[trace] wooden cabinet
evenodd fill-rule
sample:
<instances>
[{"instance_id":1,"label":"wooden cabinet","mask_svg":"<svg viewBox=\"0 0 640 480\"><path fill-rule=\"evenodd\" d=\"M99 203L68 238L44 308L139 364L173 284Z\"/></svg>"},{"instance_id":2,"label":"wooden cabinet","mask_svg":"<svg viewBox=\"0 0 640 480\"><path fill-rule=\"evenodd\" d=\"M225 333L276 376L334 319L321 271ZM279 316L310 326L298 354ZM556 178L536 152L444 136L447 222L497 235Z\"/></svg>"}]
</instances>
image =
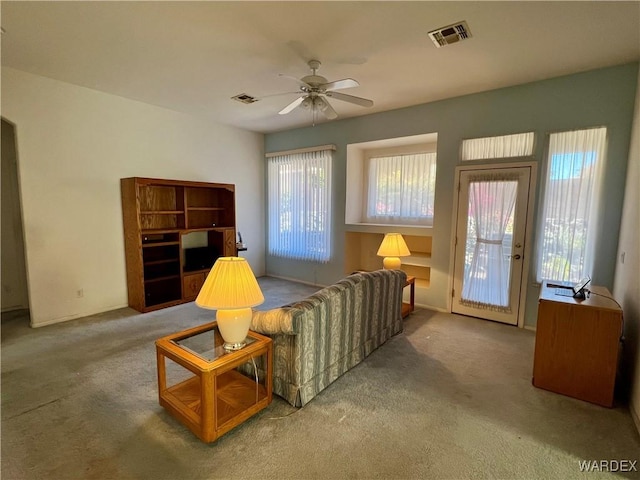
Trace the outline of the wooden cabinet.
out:
<instances>
[{"instance_id":1,"label":"wooden cabinet","mask_svg":"<svg viewBox=\"0 0 640 480\"><path fill-rule=\"evenodd\" d=\"M227 184L168 180L135 177L121 179L121 189L129 306L139 311L145 312L193 300L197 295L207 273L218 256L236 256L235 241L236 236L235 215L235 185ZM196 246L191 245L190 236L198 236Z\"/></svg>"},{"instance_id":2,"label":"wooden cabinet","mask_svg":"<svg viewBox=\"0 0 640 480\"><path fill-rule=\"evenodd\" d=\"M183 278L183 296L185 300L195 300L201 288L204 283L206 276L204 272L192 274L185 274Z\"/></svg>"},{"instance_id":3,"label":"wooden cabinet","mask_svg":"<svg viewBox=\"0 0 640 480\"><path fill-rule=\"evenodd\" d=\"M615 383L623 325L622 320L622 311L605 287L591 286L592 294L583 300L558 294L555 287L544 282L539 300L534 359L533 380L534 386L608 407L613 405Z\"/></svg>"}]
</instances>

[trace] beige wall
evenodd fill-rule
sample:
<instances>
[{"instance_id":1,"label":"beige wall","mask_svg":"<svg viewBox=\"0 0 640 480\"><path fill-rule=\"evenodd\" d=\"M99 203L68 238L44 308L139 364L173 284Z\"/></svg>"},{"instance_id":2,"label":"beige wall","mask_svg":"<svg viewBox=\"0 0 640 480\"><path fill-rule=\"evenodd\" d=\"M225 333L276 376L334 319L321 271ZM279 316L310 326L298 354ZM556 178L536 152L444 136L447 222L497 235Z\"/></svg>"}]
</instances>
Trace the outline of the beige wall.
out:
<instances>
[{"instance_id":1,"label":"beige wall","mask_svg":"<svg viewBox=\"0 0 640 480\"><path fill-rule=\"evenodd\" d=\"M15 70L2 68L2 115L16 126L32 326L38 326L84 316L124 306L127 302L126 280L119 178L137 176L232 183L236 184L237 224L249 248L245 255L257 276L264 273L264 188L263 135L234 128L184 114Z\"/></svg>"},{"instance_id":2,"label":"beige wall","mask_svg":"<svg viewBox=\"0 0 640 480\"><path fill-rule=\"evenodd\" d=\"M625 322L625 335L626 339L623 353L625 360L625 366L624 379L630 382L630 407L638 428L640 432L640 282L639 278L640 266L640 207L640 150L640 76L639 76L631 141L623 212L613 294L622 305ZM624 264L622 259L624 255Z\"/></svg>"}]
</instances>

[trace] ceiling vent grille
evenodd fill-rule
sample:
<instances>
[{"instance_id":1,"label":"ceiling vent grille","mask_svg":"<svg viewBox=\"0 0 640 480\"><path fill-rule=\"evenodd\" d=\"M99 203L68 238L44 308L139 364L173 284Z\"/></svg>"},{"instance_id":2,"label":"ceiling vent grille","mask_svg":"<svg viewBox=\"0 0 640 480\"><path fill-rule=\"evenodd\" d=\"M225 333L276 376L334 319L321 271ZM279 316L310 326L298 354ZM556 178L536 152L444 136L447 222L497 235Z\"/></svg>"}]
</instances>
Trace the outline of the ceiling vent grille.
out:
<instances>
[{"instance_id":1,"label":"ceiling vent grille","mask_svg":"<svg viewBox=\"0 0 640 480\"><path fill-rule=\"evenodd\" d=\"M245 93L243 93L232 97L231 98L242 103L249 104L259 101L259 99Z\"/></svg>"},{"instance_id":2,"label":"ceiling vent grille","mask_svg":"<svg viewBox=\"0 0 640 480\"><path fill-rule=\"evenodd\" d=\"M470 38L472 36L466 21L462 21L430 32L428 34L437 48L438 48Z\"/></svg>"}]
</instances>

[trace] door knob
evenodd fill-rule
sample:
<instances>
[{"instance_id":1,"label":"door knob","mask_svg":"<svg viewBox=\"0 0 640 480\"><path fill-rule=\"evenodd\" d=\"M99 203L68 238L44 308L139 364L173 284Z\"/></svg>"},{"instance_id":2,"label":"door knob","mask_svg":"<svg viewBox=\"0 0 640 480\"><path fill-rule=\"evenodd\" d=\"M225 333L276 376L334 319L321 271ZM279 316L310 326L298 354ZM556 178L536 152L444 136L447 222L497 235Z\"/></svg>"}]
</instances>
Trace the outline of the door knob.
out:
<instances>
[{"instance_id":1,"label":"door knob","mask_svg":"<svg viewBox=\"0 0 640 480\"><path fill-rule=\"evenodd\" d=\"M517 260L518 259L522 258L521 257L521 255L519 254L514 254L516 255L512 255L512 258Z\"/></svg>"}]
</instances>

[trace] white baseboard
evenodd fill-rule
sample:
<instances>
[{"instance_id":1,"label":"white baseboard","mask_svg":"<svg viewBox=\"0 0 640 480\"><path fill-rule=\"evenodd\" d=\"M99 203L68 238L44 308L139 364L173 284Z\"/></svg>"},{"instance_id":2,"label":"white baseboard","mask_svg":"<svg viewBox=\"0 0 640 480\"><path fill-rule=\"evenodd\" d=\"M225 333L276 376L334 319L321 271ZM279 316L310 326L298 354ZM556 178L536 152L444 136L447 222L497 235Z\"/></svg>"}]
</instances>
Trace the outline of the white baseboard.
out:
<instances>
[{"instance_id":1,"label":"white baseboard","mask_svg":"<svg viewBox=\"0 0 640 480\"><path fill-rule=\"evenodd\" d=\"M416 303L415 306L417 308L421 308L429 310L436 311L442 313L451 313L448 309L434 306L431 305L421 304Z\"/></svg>"},{"instance_id":2,"label":"white baseboard","mask_svg":"<svg viewBox=\"0 0 640 480\"><path fill-rule=\"evenodd\" d=\"M37 328L59 323L91 316L127 307L127 303L115 306L107 307L96 310L90 310L86 312L80 313L52 319L47 320L35 323L31 320L30 326L33 328Z\"/></svg>"},{"instance_id":3,"label":"white baseboard","mask_svg":"<svg viewBox=\"0 0 640 480\"><path fill-rule=\"evenodd\" d=\"M11 306L2 308L1 313L6 313L15 311L20 310L28 310L30 306L26 305L27 306L21 305L17 305L15 306Z\"/></svg>"},{"instance_id":4,"label":"white baseboard","mask_svg":"<svg viewBox=\"0 0 640 480\"><path fill-rule=\"evenodd\" d=\"M314 283L294 278L282 276L270 274L266 274L261 276L262 277L269 277L294 282L303 284L320 288L323 288L327 286L327 285L318 284L314 284Z\"/></svg>"}]
</instances>

